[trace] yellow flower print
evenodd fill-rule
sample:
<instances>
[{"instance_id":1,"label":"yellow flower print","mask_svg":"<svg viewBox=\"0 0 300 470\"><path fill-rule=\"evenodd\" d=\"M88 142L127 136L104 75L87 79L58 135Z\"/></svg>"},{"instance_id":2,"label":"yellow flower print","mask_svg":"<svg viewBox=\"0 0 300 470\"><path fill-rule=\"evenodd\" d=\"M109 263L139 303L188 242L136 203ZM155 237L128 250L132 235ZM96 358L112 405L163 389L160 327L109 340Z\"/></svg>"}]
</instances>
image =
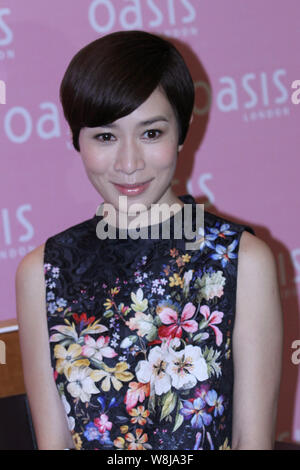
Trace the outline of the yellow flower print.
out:
<instances>
[{"instance_id":1,"label":"yellow flower print","mask_svg":"<svg viewBox=\"0 0 300 470\"><path fill-rule=\"evenodd\" d=\"M113 443L114 443L114 446L120 449L124 449L125 447L125 440L124 438L119 436L119 437L116 438Z\"/></svg>"},{"instance_id":2,"label":"yellow flower print","mask_svg":"<svg viewBox=\"0 0 300 470\"><path fill-rule=\"evenodd\" d=\"M129 428L128 429L128 425L122 425L121 427L120 425L120 430L122 434L126 434L127 433Z\"/></svg>"},{"instance_id":3,"label":"yellow flower print","mask_svg":"<svg viewBox=\"0 0 300 470\"><path fill-rule=\"evenodd\" d=\"M139 406L136 408L132 408L129 412L130 415L132 416L131 421L133 424L137 423L142 426L146 424L147 419L146 419L149 415L150 414L149 410L145 410L144 406Z\"/></svg>"},{"instance_id":4,"label":"yellow flower print","mask_svg":"<svg viewBox=\"0 0 300 470\"><path fill-rule=\"evenodd\" d=\"M182 260L186 263L188 263L190 261L191 257L190 255L186 254L184 255L182 255Z\"/></svg>"},{"instance_id":5,"label":"yellow flower print","mask_svg":"<svg viewBox=\"0 0 300 470\"><path fill-rule=\"evenodd\" d=\"M81 354L82 347L77 343L73 343L69 346L68 350L63 346L59 344L55 345L54 350L54 354L57 359L56 364L56 370L59 374L63 373L65 369L71 365L79 367L80 365L87 366L91 363L88 359L77 359Z\"/></svg>"},{"instance_id":6,"label":"yellow flower print","mask_svg":"<svg viewBox=\"0 0 300 470\"><path fill-rule=\"evenodd\" d=\"M179 273L174 273L174 276L170 276L169 279L169 286L171 287L176 286L180 285L179 286L183 287L184 280L177 274Z\"/></svg>"},{"instance_id":7,"label":"yellow flower print","mask_svg":"<svg viewBox=\"0 0 300 470\"><path fill-rule=\"evenodd\" d=\"M112 288L110 291L112 296L113 296L119 293L120 289L120 287L114 287L116 288Z\"/></svg>"},{"instance_id":8,"label":"yellow flower print","mask_svg":"<svg viewBox=\"0 0 300 470\"><path fill-rule=\"evenodd\" d=\"M103 305L105 306L106 310L111 309L112 305L113 307L114 302L110 299L107 298L105 303Z\"/></svg>"},{"instance_id":9,"label":"yellow flower print","mask_svg":"<svg viewBox=\"0 0 300 470\"><path fill-rule=\"evenodd\" d=\"M136 433L135 437L132 433L127 433L125 436L126 441L129 441L128 450L143 450L147 449L142 445L148 441L148 437L147 433L143 433L143 429L139 428L136 429Z\"/></svg>"},{"instance_id":10,"label":"yellow flower print","mask_svg":"<svg viewBox=\"0 0 300 470\"><path fill-rule=\"evenodd\" d=\"M128 365L126 362L119 362L115 367L111 368L104 364L103 369L95 371L97 374L98 380L104 379L101 384L102 391L109 391L111 387L111 382L114 387L118 392L123 386L122 382L126 381L130 381L134 376L131 372L127 371Z\"/></svg>"},{"instance_id":11,"label":"yellow flower print","mask_svg":"<svg viewBox=\"0 0 300 470\"><path fill-rule=\"evenodd\" d=\"M114 445L119 448L121 449L136 450L144 450L148 449L142 445L148 441L148 436L145 432L143 435L143 429L139 428L137 430L136 428L136 433L135 437L132 433L128 433L125 435L125 439L122 437L118 437L118 438L114 440Z\"/></svg>"},{"instance_id":12,"label":"yellow flower print","mask_svg":"<svg viewBox=\"0 0 300 470\"><path fill-rule=\"evenodd\" d=\"M222 446L219 447L219 450L231 450L230 446L228 444L228 438L226 438Z\"/></svg>"},{"instance_id":13,"label":"yellow flower print","mask_svg":"<svg viewBox=\"0 0 300 470\"><path fill-rule=\"evenodd\" d=\"M76 450L81 450L82 444L82 440L79 433L76 433L72 436Z\"/></svg>"}]
</instances>

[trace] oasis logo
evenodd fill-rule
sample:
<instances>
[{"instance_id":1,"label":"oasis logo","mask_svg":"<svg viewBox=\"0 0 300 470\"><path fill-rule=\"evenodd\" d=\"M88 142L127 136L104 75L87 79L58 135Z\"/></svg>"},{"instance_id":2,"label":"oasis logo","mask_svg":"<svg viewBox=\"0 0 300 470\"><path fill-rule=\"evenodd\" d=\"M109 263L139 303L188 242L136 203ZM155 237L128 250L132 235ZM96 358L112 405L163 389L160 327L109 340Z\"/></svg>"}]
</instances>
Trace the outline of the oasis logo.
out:
<instances>
[{"instance_id":1,"label":"oasis logo","mask_svg":"<svg viewBox=\"0 0 300 470\"><path fill-rule=\"evenodd\" d=\"M10 45L12 43L13 39L13 33L11 29L7 24L5 21L4 17L11 14L11 10L7 8L0 8L0 48L2 47L6 47ZM6 58L10 58L8 59L14 58L15 55L14 50L10 49L0 50L0 60L4 60Z\"/></svg>"},{"instance_id":2,"label":"oasis logo","mask_svg":"<svg viewBox=\"0 0 300 470\"><path fill-rule=\"evenodd\" d=\"M0 80L0 104L6 104L6 85L4 81L2 80Z\"/></svg>"},{"instance_id":3,"label":"oasis logo","mask_svg":"<svg viewBox=\"0 0 300 470\"><path fill-rule=\"evenodd\" d=\"M222 113L243 112L242 119L247 122L259 119L278 117L289 114L289 109L286 105L289 99L289 92L288 88L285 84L283 78L287 73L285 69L278 69L267 74L266 72L243 74L239 79L231 76L224 76L219 78L218 85L214 85L212 90L206 82L200 81L195 83L195 89L199 91L195 94L206 98L206 103L200 110L196 105L194 109L195 114L200 115L206 114L210 109L212 98L212 91L214 91L216 106Z\"/></svg>"},{"instance_id":4,"label":"oasis logo","mask_svg":"<svg viewBox=\"0 0 300 470\"><path fill-rule=\"evenodd\" d=\"M243 120L247 121L266 118L279 117L284 114L288 114L289 109L282 106L288 102L289 97L289 93L288 89L283 82L281 78L287 74L286 69L277 69L271 75L264 72L258 74L252 73L248 73L242 76L240 80L240 92L235 79L231 77L222 77L219 81L226 86L217 94L217 106L221 111L226 112L237 111L242 107L244 111Z\"/></svg>"},{"instance_id":5,"label":"oasis logo","mask_svg":"<svg viewBox=\"0 0 300 470\"><path fill-rule=\"evenodd\" d=\"M0 8L0 47L9 45L12 41L13 37L13 35L12 31L5 22L3 18L4 16L9 15L10 15L11 11L10 9L6 8Z\"/></svg>"},{"instance_id":6,"label":"oasis logo","mask_svg":"<svg viewBox=\"0 0 300 470\"><path fill-rule=\"evenodd\" d=\"M166 0L163 2L155 0L125 0L132 3L116 7L112 0L95 0L89 5L88 16L91 27L98 33L105 34L116 27L126 30L137 29L154 28L164 26L171 26L186 25L195 21L196 17L196 10L191 0ZM144 19L147 15L147 21Z\"/></svg>"},{"instance_id":7,"label":"oasis logo","mask_svg":"<svg viewBox=\"0 0 300 470\"><path fill-rule=\"evenodd\" d=\"M266 107L272 104L283 104L287 101L289 94L287 89L279 78L287 74L285 69L278 69L273 72L269 78L266 72L261 72L260 74L248 73L242 76L240 81L242 94L249 100L244 100L243 107L245 109L251 109L260 106ZM219 79L220 83L227 85L217 94L217 101L218 107L222 112L227 112L240 109L240 101L237 84L234 78L225 76ZM271 86L277 95L271 98Z\"/></svg>"},{"instance_id":8,"label":"oasis logo","mask_svg":"<svg viewBox=\"0 0 300 470\"><path fill-rule=\"evenodd\" d=\"M29 219L28 214L32 213L32 208L30 204L23 204L16 208L15 213L12 209L4 208L0 209L1 232L0 230L1 239L0 260L13 259L18 256L22 257L31 250L35 248L31 243L32 240L35 233L34 227Z\"/></svg>"}]
</instances>

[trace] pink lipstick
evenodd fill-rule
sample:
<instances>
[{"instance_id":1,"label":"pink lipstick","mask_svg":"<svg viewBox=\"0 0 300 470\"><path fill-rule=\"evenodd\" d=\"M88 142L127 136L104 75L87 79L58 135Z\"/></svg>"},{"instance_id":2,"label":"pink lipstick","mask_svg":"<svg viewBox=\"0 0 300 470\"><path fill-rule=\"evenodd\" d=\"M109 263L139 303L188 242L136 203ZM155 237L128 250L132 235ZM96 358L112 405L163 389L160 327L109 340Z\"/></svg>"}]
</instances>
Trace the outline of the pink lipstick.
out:
<instances>
[{"instance_id":1,"label":"pink lipstick","mask_svg":"<svg viewBox=\"0 0 300 470\"><path fill-rule=\"evenodd\" d=\"M144 183L131 184L133 185L125 184L123 185L114 183L114 185L118 190L121 193L128 196L135 196L140 194L146 190L149 186L151 182L151 180L148 181Z\"/></svg>"}]
</instances>

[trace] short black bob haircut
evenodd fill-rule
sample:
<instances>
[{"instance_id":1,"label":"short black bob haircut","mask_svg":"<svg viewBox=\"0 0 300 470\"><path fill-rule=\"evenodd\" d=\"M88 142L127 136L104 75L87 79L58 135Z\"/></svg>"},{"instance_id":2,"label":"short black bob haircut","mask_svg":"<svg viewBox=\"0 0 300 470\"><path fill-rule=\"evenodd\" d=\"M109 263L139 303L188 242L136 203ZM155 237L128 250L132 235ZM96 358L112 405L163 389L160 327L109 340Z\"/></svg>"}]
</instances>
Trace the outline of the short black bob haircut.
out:
<instances>
[{"instance_id":1,"label":"short black bob haircut","mask_svg":"<svg viewBox=\"0 0 300 470\"><path fill-rule=\"evenodd\" d=\"M95 40L84 47L76 53L67 67L60 86L60 97L65 117L71 130L74 148L79 152L79 133L81 128L103 126L129 114L142 104L158 86L165 94L174 110L177 121L179 138L178 145L183 144L188 131L190 118L193 111L195 93L193 81L185 61L173 44L157 35L145 31L135 30L112 32Z\"/></svg>"}]
</instances>

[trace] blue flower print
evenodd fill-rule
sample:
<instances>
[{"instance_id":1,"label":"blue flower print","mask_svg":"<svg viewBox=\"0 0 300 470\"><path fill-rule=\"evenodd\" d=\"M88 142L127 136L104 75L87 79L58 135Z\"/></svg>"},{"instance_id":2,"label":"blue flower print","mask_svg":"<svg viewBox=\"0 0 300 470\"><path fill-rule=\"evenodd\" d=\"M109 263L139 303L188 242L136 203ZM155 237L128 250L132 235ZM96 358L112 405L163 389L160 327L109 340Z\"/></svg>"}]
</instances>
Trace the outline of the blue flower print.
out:
<instances>
[{"instance_id":1,"label":"blue flower print","mask_svg":"<svg viewBox=\"0 0 300 470\"><path fill-rule=\"evenodd\" d=\"M216 253L211 254L211 258L215 260L221 260L221 264L223 268L225 268L229 260L237 258L237 254L232 252L235 250L235 249L239 241L235 240L227 247L219 244L216 245Z\"/></svg>"},{"instance_id":2,"label":"blue flower print","mask_svg":"<svg viewBox=\"0 0 300 470\"><path fill-rule=\"evenodd\" d=\"M224 398L222 395L218 398L217 393L215 390L211 390L209 391L208 391L205 397L206 402L210 407L214 407L214 416L220 415L221 416L223 414L224 408L223 404Z\"/></svg>"},{"instance_id":3,"label":"blue flower print","mask_svg":"<svg viewBox=\"0 0 300 470\"><path fill-rule=\"evenodd\" d=\"M205 412L206 402L200 396L192 401L186 400L183 403L183 408L179 411L186 419L192 416L191 423L193 428L201 428L205 425L209 425L212 420L212 416Z\"/></svg>"},{"instance_id":4,"label":"blue flower print","mask_svg":"<svg viewBox=\"0 0 300 470\"><path fill-rule=\"evenodd\" d=\"M84 433L84 435L88 441L98 440L100 436L100 434L96 426L91 422L87 424Z\"/></svg>"}]
</instances>

